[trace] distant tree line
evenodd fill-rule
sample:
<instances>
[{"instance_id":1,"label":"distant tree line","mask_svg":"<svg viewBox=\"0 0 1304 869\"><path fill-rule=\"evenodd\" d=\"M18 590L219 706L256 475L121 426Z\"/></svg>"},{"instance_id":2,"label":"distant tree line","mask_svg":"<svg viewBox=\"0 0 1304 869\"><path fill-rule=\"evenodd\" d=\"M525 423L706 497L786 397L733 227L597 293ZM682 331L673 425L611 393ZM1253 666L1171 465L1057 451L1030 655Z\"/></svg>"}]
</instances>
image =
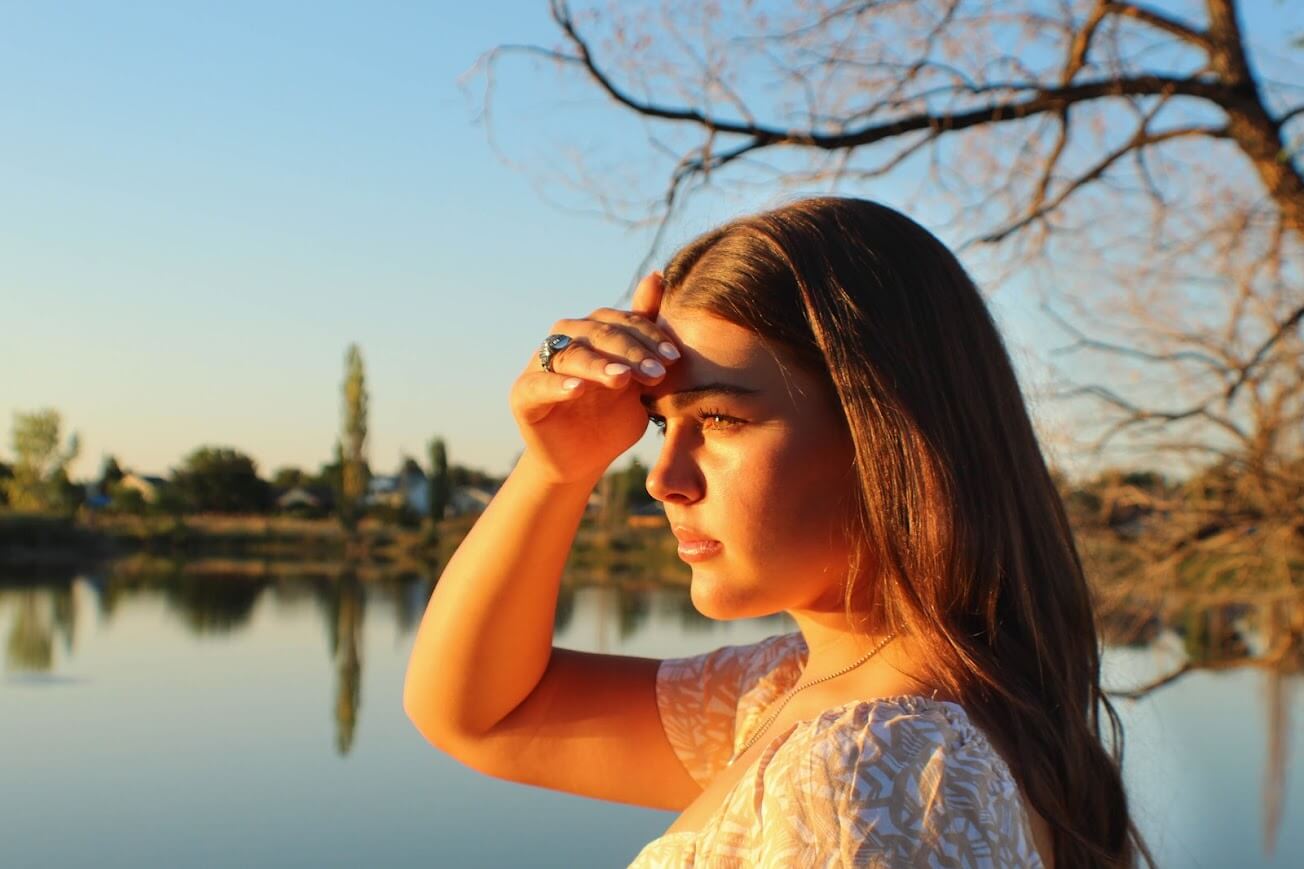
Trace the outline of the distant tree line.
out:
<instances>
[{"instance_id":1,"label":"distant tree line","mask_svg":"<svg viewBox=\"0 0 1304 869\"><path fill-rule=\"evenodd\" d=\"M297 488L325 496L328 510L343 488L343 476L338 458L311 472L292 466L280 467L268 479L260 475L256 459L230 446L206 445L193 450L162 482L150 499L143 491L124 482L129 474L112 454L105 457L96 477L78 485L67 481L66 470L42 480L31 473L15 475L15 465L0 461L0 505L16 510L63 513L75 512L94 493L104 496L103 508L111 512L137 514L221 513L226 514L264 514L276 511L276 497ZM428 473L411 458L403 459L402 470L420 470L439 497L431 500L433 515L444 516L452 489L459 486L476 485L494 489L501 480L478 469L445 463L442 472ZM368 480L372 475L369 465L362 469Z\"/></svg>"},{"instance_id":2,"label":"distant tree line","mask_svg":"<svg viewBox=\"0 0 1304 869\"><path fill-rule=\"evenodd\" d=\"M335 457L311 472L295 466L280 467L267 478L261 477L255 460L233 446L203 445L187 455L150 501L143 492L124 483L128 473L112 454L105 457L97 476L83 485L71 482L66 467L77 456L79 440L75 432L64 441L60 412L48 408L28 413L15 413L12 437L13 463L0 461L0 506L14 510L72 513L94 492L108 499L103 508L117 513L192 513L265 514L276 510L276 497L297 487L324 496L328 506L346 496L343 449L337 440ZM1054 475L1064 501L1077 524L1104 528L1122 527L1179 499L1219 505L1223 513L1252 518L1267 513L1232 465L1215 463L1186 479L1173 479L1157 471L1110 469L1075 483L1058 470ZM449 463L444 439L436 437L428 445L428 471L410 457L403 457L401 470L419 470L426 476L432 516L444 517L454 489L471 486L494 490L502 483L501 478L476 468ZM628 512L653 501L646 488L648 469L635 457L623 468L609 470L599 485L603 505L600 518L603 525L618 525ZM374 472L364 457L357 477L370 480ZM1210 515L1210 527L1218 526L1217 513Z\"/></svg>"},{"instance_id":3,"label":"distant tree line","mask_svg":"<svg viewBox=\"0 0 1304 869\"><path fill-rule=\"evenodd\" d=\"M230 445L203 445L189 453L167 479L130 475L112 454L104 458L97 478L82 486L69 481L67 468L79 453L79 436L74 432L63 447L61 415L52 408L15 413L12 433L13 463L0 462L0 508L71 515L93 498L93 508L129 514L159 513L176 515L189 513L264 514L277 509L277 497L299 488L308 494L292 509L316 516L333 512L350 532L367 513L419 523L409 506L368 504L368 487L373 475L367 454L369 396L362 353L357 344L350 344L346 351L340 435L334 440L332 460L312 472L295 467L279 467L268 480L261 476L255 459ZM496 488L500 480L479 470L449 464L444 439L435 437L429 443L430 471L424 471L413 457L403 456L399 476L419 474L426 479L429 514L437 520L445 515L456 486L477 485Z\"/></svg>"}]
</instances>

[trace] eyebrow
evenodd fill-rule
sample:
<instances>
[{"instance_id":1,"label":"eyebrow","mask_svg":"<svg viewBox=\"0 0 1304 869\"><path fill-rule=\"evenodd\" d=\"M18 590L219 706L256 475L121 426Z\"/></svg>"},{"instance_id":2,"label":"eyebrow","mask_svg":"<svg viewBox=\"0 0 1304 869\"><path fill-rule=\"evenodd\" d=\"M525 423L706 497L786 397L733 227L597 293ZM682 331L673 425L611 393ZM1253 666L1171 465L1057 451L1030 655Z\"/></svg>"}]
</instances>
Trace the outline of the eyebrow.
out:
<instances>
[{"instance_id":1,"label":"eyebrow","mask_svg":"<svg viewBox=\"0 0 1304 869\"><path fill-rule=\"evenodd\" d=\"M745 386L717 381L686 388L666 395L673 409L680 410L698 401L711 396L747 397L760 394L761 390ZM654 410L658 400L647 394L640 394L640 401L647 410Z\"/></svg>"}]
</instances>

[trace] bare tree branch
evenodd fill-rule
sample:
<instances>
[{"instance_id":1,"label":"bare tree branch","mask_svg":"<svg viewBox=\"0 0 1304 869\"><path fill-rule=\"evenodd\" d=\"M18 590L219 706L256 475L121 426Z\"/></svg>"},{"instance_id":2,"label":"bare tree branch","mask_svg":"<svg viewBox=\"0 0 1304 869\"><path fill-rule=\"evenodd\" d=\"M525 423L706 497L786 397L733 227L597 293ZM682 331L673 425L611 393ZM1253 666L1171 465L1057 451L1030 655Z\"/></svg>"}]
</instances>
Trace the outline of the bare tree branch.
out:
<instances>
[{"instance_id":1,"label":"bare tree branch","mask_svg":"<svg viewBox=\"0 0 1304 869\"><path fill-rule=\"evenodd\" d=\"M642 195L648 214L617 218L630 226L655 227L652 249L634 274L642 274L685 202L705 186L838 188L896 178L914 187L891 195L928 204L939 235L955 236L967 266L987 270L994 287L1022 277L1037 295L1060 298L1079 326L1048 303L1041 308L1072 340L1049 358L1058 383L1043 396L1084 413L1065 440L1089 440L1083 452L1103 462L1106 448L1148 451L1166 462L1188 461L1193 487L1214 492L1173 508L1161 562L1204 542L1204 528L1287 529L1304 506L1304 340L1304 177L1299 142L1286 131L1303 114L1295 76L1250 53L1232 0L1203 0L1204 22L1131 0L1015 0L995 5L974 0L818 0L745 14L724 14L717 4L668 5L653 31L629 43L625 7L577 15L566 0L549 0L561 44L554 50L502 46L549 60L566 75L576 73L618 111L642 121L652 154L665 165L664 184L637 191L625 178L594 194L603 211L620 211ZM610 52L601 38L605 24L619 36ZM1075 376L1061 375L1057 366L1080 361ZM1286 564L1286 542L1272 555Z\"/></svg>"},{"instance_id":2,"label":"bare tree branch","mask_svg":"<svg viewBox=\"0 0 1304 869\"><path fill-rule=\"evenodd\" d=\"M1208 52L1212 50L1212 41L1208 34L1156 10L1132 2L1110 2L1103 4L1107 12L1132 18L1169 33Z\"/></svg>"}]
</instances>

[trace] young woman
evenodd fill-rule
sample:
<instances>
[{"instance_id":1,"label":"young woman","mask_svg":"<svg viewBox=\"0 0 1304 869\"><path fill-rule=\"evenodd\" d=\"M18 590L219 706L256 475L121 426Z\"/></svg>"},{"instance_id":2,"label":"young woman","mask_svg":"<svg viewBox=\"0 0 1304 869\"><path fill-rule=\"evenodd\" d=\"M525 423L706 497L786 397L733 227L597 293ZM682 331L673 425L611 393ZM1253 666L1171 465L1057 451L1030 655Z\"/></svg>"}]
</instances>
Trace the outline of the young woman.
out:
<instances>
[{"instance_id":1,"label":"young woman","mask_svg":"<svg viewBox=\"0 0 1304 869\"><path fill-rule=\"evenodd\" d=\"M585 318L560 320L512 388L511 405L526 445L518 463L443 571L419 630L405 679L405 712L431 743L486 774L577 794L678 811L672 827L638 853L632 866L1128 866L1153 861L1131 820L1121 777L1122 728L1099 683L1099 653L1090 598L1065 513L1044 461L1006 350L979 292L951 252L918 224L879 203L825 195L731 221L688 244L635 290L631 311L602 308ZM651 419L665 439L647 481L692 567L691 600L710 619L740 619L786 611L799 631L689 657L662 660L577 652L551 646L559 578L588 497L611 462L639 440ZM1113 755L1105 750L1101 710L1108 716Z\"/></svg>"}]
</instances>

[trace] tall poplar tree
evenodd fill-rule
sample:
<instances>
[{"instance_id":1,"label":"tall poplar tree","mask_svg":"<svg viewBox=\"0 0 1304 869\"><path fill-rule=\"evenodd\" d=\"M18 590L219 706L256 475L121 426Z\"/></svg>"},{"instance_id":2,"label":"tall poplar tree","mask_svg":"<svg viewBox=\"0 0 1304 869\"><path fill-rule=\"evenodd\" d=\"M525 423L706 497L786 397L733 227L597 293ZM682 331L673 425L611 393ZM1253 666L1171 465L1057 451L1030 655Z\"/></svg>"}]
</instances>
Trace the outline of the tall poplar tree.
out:
<instances>
[{"instance_id":1,"label":"tall poplar tree","mask_svg":"<svg viewBox=\"0 0 1304 869\"><path fill-rule=\"evenodd\" d=\"M443 518L450 499L450 488L449 471L445 444L442 438L434 437L429 444L430 473L429 478L429 501L432 520L436 523Z\"/></svg>"},{"instance_id":2,"label":"tall poplar tree","mask_svg":"<svg viewBox=\"0 0 1304 869\"><path fill-rule=\"evenodd\" d=\"M355 528L362 511L362 505L368 482L368 467L365 454L367 430L368 396L361 352L356 343L351 343L346 354L346 371L343 387L342 477L340 507L340 519L349 531Z\"/></svg>"}]
</instances>

